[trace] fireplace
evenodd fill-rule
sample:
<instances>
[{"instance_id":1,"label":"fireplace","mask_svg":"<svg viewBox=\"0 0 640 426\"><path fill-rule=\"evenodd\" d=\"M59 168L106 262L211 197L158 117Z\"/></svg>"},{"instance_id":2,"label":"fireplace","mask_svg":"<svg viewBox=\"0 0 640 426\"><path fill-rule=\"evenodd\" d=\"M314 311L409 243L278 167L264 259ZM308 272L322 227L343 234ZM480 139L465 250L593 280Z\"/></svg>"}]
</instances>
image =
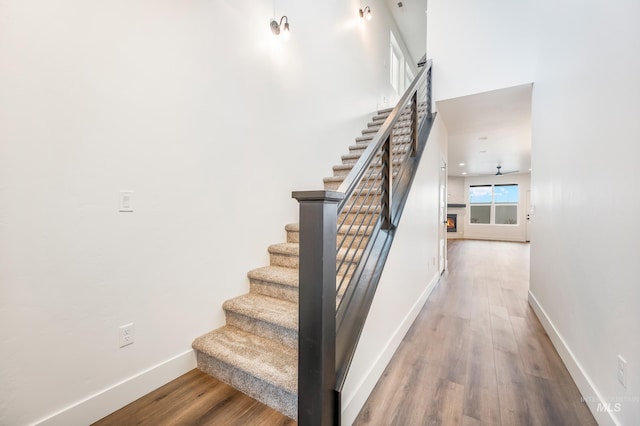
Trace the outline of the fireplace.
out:
<instances>
[{"instance_id":1,"label":"fireplace","mask_svg":"<svg viewBox=\"0 0 640 426\"><path fill-rule=\"evenodd\" d=\"M457 232L457 214L447 214L447 232Z\"/></svg>"}]
</instances>

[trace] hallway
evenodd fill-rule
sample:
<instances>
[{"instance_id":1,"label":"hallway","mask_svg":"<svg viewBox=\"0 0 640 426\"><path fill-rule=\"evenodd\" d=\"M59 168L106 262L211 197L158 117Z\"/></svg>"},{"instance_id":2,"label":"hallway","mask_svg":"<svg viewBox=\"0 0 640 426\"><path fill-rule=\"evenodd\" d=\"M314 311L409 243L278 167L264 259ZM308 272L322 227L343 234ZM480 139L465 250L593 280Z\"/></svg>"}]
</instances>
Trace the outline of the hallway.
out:
<instances>
[{"instance_id":1,"label":"hallway","mask_svg":"<svg viewBox=\"0 0 640 426\"><path fill-rule=\"evenodd\" d=\"M527 302L529 271L529 244L450 240L448 252L448 270L413 324L356 420L354 425L519 425L592 425L596 423L545 332Z\"/></svg>"},{"instance_id":2,"label":"hallway","mask_svg":"<svg viewBox=\"0 0 640 426\"><path fill-rule=\"evenodd\" d=\"M449 242L449 268L410 329L356 420L354 425L459 425L468 426L491 425L518 426L524 425L559 426L573 425L586 426L596 424L562 362L527 302L529 267L529 244L460 240ZM283 425L295 422L209 376L194 370L95 423L100 426L119 425Z\"/></svg>"}]
</instances>

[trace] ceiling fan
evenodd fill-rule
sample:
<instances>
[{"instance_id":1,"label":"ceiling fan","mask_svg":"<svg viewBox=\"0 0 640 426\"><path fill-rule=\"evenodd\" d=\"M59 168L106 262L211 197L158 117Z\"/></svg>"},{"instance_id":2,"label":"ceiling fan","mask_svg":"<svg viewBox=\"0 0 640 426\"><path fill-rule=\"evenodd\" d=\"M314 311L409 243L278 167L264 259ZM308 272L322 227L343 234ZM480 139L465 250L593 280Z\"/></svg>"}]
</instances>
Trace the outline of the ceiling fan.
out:
<instances>
[{"instance_id":1,"label":"ceiling fan","mask_svg":"<svg viewBox=\"0 0 640 426\"><path fill-rule=\"evenodd\" d=\"M502 172L501 170L502 166L501 165L497 165L497 174L496 172L495 176L502 176L507 174L518 173L519 171L515 170L517 171Z\"/></svg>"}]
</instances>

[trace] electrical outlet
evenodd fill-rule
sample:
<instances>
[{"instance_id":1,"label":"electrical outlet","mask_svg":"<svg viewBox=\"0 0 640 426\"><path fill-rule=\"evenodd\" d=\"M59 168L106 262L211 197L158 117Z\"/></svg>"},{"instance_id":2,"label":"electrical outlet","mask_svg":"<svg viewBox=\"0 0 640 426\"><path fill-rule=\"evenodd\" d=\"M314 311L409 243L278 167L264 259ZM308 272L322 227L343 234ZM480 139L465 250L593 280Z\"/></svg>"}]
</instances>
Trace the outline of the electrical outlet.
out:
<instances>
[{"instance_id":1,"label":"electrical outlet","mask_svg":"<svg viewBox=\"0 0 640 426\"><path fill-rule=\"evenodd\" d=\"M618 355L617 360L617 377L618 381L622 384L622 386L626 388L626 377L627 361L620 355Z\"/></svg>"},{"instance_id":2,"label":"electrical outlet","mask_svg":"<svg viewBox=\"0 0 640 426\"><path fill-rule=\"evenodd\" d=\"M120 326L119 331L119 347L122 348L126 346L130 345L134 343L134 323L130 323L125 325Z\"/></svg>"}]
</instances>

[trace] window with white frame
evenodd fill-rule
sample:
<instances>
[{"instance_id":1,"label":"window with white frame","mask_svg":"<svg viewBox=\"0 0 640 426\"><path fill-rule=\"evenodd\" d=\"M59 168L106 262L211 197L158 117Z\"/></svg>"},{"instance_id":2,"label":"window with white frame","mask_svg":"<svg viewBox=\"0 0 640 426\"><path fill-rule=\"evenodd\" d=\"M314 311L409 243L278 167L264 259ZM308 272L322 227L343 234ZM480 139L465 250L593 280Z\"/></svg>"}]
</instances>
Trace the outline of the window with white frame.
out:
<instances>
[{"instance_id":1,"label":"window with white frame","mask_svg":"<svg viewBox=\"0 0 640 426\"><path fill-rule=\"evenodd\" d=\"M469 188L469 198L470 212L469 216L470 224L517 225L518 221L519 187L517 184L496 184L494 185L471 185Z\"/></svg>"},{"instance_id":2,"label":"window with white frame","mask_svg":"<svg viewBox=\"0 0 640 426\"><path fill-rule=\"evenodd\" d=\"M404 73L405 63L404 56L400 47L391 30L390 32L390 83L397 93L400 94L404 91Z\"/></svg>"}]
</instances>

